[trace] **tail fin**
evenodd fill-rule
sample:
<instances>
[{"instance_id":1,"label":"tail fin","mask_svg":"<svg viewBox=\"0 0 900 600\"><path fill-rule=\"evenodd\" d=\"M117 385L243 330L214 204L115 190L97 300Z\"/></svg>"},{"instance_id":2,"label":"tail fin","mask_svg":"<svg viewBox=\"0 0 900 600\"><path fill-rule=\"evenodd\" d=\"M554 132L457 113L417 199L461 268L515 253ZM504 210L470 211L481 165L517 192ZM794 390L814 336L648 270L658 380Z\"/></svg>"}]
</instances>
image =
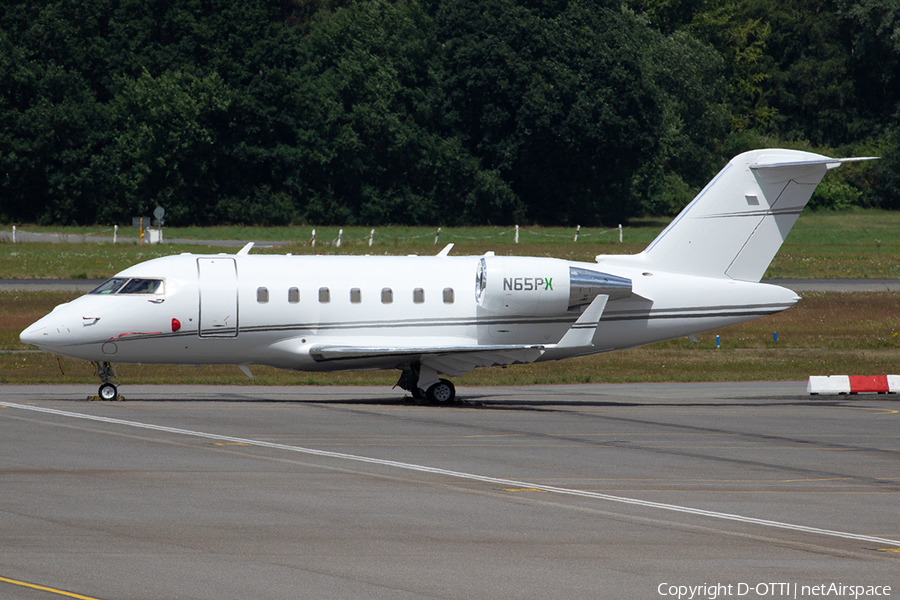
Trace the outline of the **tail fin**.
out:
<instances>
[{"instance_id":1,"label":"tail fin","mask_svg":"<svg viewBox=\"0 0 900 600\"><path fill-rule=\"evenodd\" d=\"M665 271L756 282L761 278L827 170L840 166L844 162L867 160L871 158L834 159L807 152L779 149L749 151L733 158L719 173L645 250L645 255Z\"/></svg>"}]
</instances>

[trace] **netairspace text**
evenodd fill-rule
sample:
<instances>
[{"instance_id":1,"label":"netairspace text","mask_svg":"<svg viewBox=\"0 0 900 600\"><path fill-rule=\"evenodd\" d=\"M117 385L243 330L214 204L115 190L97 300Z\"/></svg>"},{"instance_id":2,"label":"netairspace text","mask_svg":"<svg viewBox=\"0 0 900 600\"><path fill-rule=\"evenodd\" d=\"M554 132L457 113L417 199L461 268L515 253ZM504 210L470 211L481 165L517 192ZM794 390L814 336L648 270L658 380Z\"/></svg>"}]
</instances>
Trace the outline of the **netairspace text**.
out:
<instances>
[{"instance_id":1,"label":"netairspace text","mask_svg":"<svg viewBox=\"0 0 900 600\"><path fill-rule=\"evenodd\" d=\"M876 585L864 585L836 583L802 584L791 582L745 583L685 585L663 582L657 588L658 595L679 600L725 600L731 598L791 598L795 599L818 598L851 598L855 600L862 598L883 598L892 596L892 586Z\"/></svg>"}]
</instances>

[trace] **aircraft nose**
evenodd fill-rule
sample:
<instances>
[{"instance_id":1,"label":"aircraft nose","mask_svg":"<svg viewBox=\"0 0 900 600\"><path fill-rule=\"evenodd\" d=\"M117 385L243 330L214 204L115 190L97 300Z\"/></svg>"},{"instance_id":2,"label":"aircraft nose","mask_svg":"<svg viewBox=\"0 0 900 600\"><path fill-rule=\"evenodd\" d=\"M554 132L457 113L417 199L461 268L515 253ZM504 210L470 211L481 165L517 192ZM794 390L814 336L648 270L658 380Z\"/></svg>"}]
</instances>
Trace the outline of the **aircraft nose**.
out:
<instances>
[{"instance_id":1,"label":"aircraft nose","mask_svg":"<svg viewBox=\"0 0 900 600\"><path fill-rule=\"evenodd\" d=\"M52 313L33 324L20 333L19 338L25 344L46 350L54 347L63 342L67 343L71 342L72 332L71 328L65 324L65 319L61 319Z\"/></svg>"},{"instance_id":2,"label":"aircraft nose","mask_svg":"<svg viewBox=\"0 0 900 600\"><path fill-rule=\"evenodd\" d=\"M49 337L49 333L46 326L40 324L42 323L38 322L30 326L20 333L19 337L21 342L30 346L39 347L42 341L46 341Z\"/></svg>"}]
</instances>

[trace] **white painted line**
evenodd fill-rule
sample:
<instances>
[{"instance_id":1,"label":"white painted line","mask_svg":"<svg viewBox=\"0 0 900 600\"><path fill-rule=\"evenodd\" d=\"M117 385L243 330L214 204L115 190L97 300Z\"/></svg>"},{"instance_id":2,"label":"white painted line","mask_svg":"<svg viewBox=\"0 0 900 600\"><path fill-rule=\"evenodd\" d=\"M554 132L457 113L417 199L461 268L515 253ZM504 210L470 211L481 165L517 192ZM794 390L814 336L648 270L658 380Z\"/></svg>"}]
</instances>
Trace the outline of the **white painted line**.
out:
<instances>
[{"instance_id":1,"label":"white painted line","mask_svg":"<svg viewBox=\"0 0 900 600\"><path fill-rule=\"evenodd\" d=\"M402 469L500 485L505 487L526 488L564 495L575 496L669 511L678 512L775 528L888 545L900 546L900 540L896 540L806 526L669 504L641 500L582 490L552 486L454 471L414 464L268 442L137 422L33 406L2 402L0 406L119 425L227 442L294 452L304 454L374 464Z\"/></svg>"}]
</instances>

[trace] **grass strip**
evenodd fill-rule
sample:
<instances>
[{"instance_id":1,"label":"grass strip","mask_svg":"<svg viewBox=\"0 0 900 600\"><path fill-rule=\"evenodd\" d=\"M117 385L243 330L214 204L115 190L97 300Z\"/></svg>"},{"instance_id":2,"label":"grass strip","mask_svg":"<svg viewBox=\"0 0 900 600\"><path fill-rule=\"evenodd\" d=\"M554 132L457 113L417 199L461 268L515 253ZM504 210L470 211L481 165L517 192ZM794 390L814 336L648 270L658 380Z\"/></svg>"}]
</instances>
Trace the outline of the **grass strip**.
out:
<instances>
[{"instance_id":1,"label":"grass strip","mask_svg":"<svg viewBox=\"0 0 900 600\"><path fill-rule=\"evenodd\" d=\"M514 227L479 227L443 229L436 244L436 227L377 227L372 247L368 245L369 227L345 227L341 247L335 246L339 227L316 227L318 242L314 248L311 244L311 226L271 228L243 227L191 228L166 228L166 240L182 237L203 240L285 241L289 243L276 248L256 248L253 253L434 255L447 243L454 242L453 255L479 255L490 250L500 255L545 256L590 262L599 254L633 254L642 251L668 223L665 219L637 219L623 229L624 243L619 243L617 229L582 228L576 243L574 239L575 228L522 227L519 244L515 243ZM855 210L843 212L803 212L766 274L770 278L900 278L900 212ZM104 279L139 262L162 256L181 253L234 253L237 249L218 246L181 244L137 245L132 238L121 243L0 243L0 278L75 278ZM96 228L52 228L57 233L98 233ZM47 228L22 226L31 231Z\"/></svg>"}]
</instances>

